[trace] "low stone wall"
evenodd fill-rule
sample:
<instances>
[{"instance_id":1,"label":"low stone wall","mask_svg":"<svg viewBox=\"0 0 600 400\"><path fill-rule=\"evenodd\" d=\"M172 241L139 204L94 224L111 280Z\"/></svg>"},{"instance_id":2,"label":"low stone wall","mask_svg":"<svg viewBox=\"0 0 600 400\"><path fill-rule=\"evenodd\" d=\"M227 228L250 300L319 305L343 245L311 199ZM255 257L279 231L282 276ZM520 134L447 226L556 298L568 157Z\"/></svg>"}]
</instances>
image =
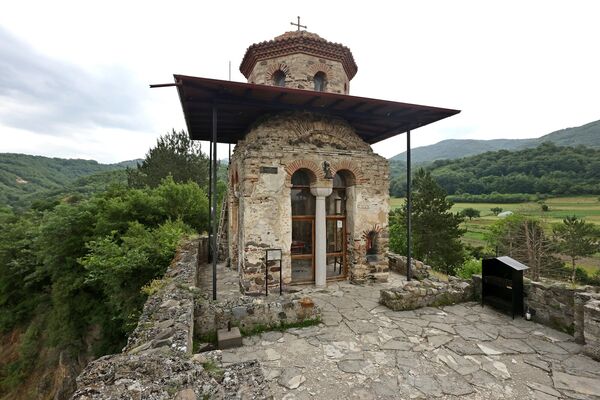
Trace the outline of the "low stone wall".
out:
<instances>
[{"instance_id":1,"label":"low stone wall","mask_svg":"<svg viewBox=\"0 0 600 400\"><path fill-rule=\"evenodd\" d=\"M407 257L393 253L388 253L388 261L389 269L398 273L406 277L407 269L406 270L407 263ZM411 266L412 264L411 272L411 276L415 279L422 280L430 276L431 267L418 260L412 259Z\"/></svg>"},{"instance_id":2,"label":"low stone wall","mask_svg":"<svg viewBox=\"0 0 600 400\"><path fill-rule=\"evenodd\" d=\"M198 290L195 286L196 280L196 265L199 246L196 247L198 242L194 241L188 243L180 249L168 270L158 285L158 290L146 300L143 311L136 328L129 337L123 352L133 354L165 353L165 346L171 351L187 355L192 354L192 348L194 316L194 293Z\"/></svg>"},{"instance_id":3,"label":"low stone wall","mask_svg":"<svg viewBox=\"0 0 600 400\"><path fill-rule=\"evenodd\" d=\"M600 360L600 300L589 300L584 306L584 330L583 335L585 344L582 351L587 355L597 360Z\"/></svg>"},{"instance_id":4,"label":"low stone wall","mask_svg":"<svg viewBox=\"0 0 600 400\"><path fill-rule=\"evenodd\" d=\"M600 287L588 286L574 286L566 282L546 281L540 282L524 279L524 312L528 307L532 315L532 320L539 323L567 333L573 335L577 343L585 344L583 352L594 358L600 359L600 296ZM481 301L481 275L473 275L472 280L474 300Z\"/></svg>"},{"instance_id":5,"label":"low stone wall","mask_svg":"<svg viewBox=\"0 0 600 400\"><path fill-rule=\"evenodd\" d=\"M449 281L445 282L432 278L426 278L422 280L413 280L405 282L403 286L391 289L381 290L380 295L380 303L395 311L415 309L428 306L437 306L448 305L472 300L473 294L472 286L471 282L454 277L449 277Z\"/></svg>"},{"instance_id":6,"label":"low stone wall","mask_svg":"<svg viewBox=\"0 0 600 400\"><path fill-rule=\"evenodd\" d=\"M236 364L219 371L218 377L203 369L206 358L192 356L192 341L194 330L194 315L195 301L199 294L196 287L198 258L206 248L206 238L187 242L181 247L164 277L154 285L157 291L148 298L137 326L121 354L104 356L90 363L77 379L77 389L72 398L77 400L142 399L176 399L180 400L202 398L226 399L239 397L246 398L268 398L268 390L259 363L253 362Z\"/></svg>"},{"instance_id":7,"label":"low stone wall","mask_svg":"<svg viewBox=\"0 0 600 400\"><path fill-rule=\"evenodd\" d=\"M600 288L591 286L574 286L566 282L547 281L539 282L526 279L524 281L524 303L525 309L529 308L532 313L532 319L536 322L546 325L558 330L574 335L579 342L583 342L583 307L586 302L593 298L600 298L600 294L597 293Z\"/></svg>"},{"instance_id":8,"label":"low stone wall","mask_svg":"<svg viewBox=\"0 0 600 400\"><path fill-rule=\"evenodd\" d=\"M196 308L195 327L198 335L213 334L217 329L226 328L229 322L234 326L238 326L242 332L248 332L258 328L275 328L285 325L297 324L309 320L318 320L321 316L321 311L310 298L297 296L288 294L283 297L273 297L261 298L242 296L236 299L220 303L210 301L206 299L197 303Z\"/></svg>"}]
</instances>

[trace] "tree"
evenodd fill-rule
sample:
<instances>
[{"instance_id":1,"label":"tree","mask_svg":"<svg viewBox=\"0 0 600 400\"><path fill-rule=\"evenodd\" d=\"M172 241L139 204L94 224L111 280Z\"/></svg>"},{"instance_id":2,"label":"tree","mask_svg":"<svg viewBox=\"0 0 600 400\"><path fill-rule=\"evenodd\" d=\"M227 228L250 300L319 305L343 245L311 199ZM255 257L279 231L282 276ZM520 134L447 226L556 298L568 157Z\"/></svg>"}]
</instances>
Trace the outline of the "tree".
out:
<instances>
[{"instance_id":1,"label":"tree","mask_svg":"<svg viewBox=\"0 0 600 400\"><path fill-rule=\"evenodd\" d=\"M480 211L474 208L470 207L463 209L460 214L464 217L468 217L470 221L474 218L479 218L480 216Z\"/></svg>"},{"instance_id":2,"label":"tree","mask_svg":"<svg viewBox=\"0 0 600 400\"><path fill-rule=\"evenodd\" d=\"M504 210L500 207L494 207L489 210L496 216L499 216L497 215L503 211Z\"/></svg>"},{"instance_id":3,"label":"tree","mask_svg":"<svg viewBox=\"0 0 600 400\"><path fill-rule=\"evenodd\" d=\"M196 182L201 187L206 187L208 179L208 157L202 153L200 143L192 141L184 130L179 132L174 131L159 138L155 147L150 149L142 163L138 164L137 168L127 170L129 187L140 188L147 186L153 188L159 186L162 180L171 175L176 183Z\"/></svg>"},{"instance_id":4,"label":"tree","mask_svg":"<svg viewBox=\"0 0 600 400\"><path fill-rule=\"evenodd\" d=\"M453 204L446 200L446 193L436 182L429 173L420 168L413 177L412 210L413 255L424 262L451 275L456 268L462 264L465 258L465 253L460 238L464 231L459 227L464 219L459 214L454 214L449 211ZM406 233L406 217L407 209L406 203L402 208L392 213L390 217L390 246L393 251L405 252L406 244L403 237Z\"/></svg>"},{"instance_id":5,"label":"tree","mask_svg":"<svg viewBox=\"0 0 600 400\"><path fill-rule=\"evenodd\" d=\"M516 214L497 221L491 226L487 234L487 241L491 248L496 248L498 255L507 255L529 266L528 273L533 280L538 280L544 267L547 271L559 262L552 254L553 250L553 244L549 238L545 235L544 228L541 222L537 219Z\"/></svg>"},{"instance_id":6,"label":"tree","mask_svg":"<svg viewBox=\"0 0 600 400\"><path fill-rule=\"evenodd\" d=\"M571 280L574 284L576 275L576 262L577 258L594 254L600 250L600 234L593 223L588 223L581 219L575 216L571 216L563 219L563 223L553 227L554 239L559 251L571 258L572 266L572 271Z\"/></svg>"}]
</instances>

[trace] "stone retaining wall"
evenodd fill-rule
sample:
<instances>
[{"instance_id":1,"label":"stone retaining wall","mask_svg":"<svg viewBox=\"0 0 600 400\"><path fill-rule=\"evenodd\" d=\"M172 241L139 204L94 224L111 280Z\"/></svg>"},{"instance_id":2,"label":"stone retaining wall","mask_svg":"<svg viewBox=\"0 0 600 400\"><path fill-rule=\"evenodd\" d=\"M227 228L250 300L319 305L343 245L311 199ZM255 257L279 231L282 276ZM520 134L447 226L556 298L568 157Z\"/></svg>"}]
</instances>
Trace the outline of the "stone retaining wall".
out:
<instances>
[{"instance_id":1,"label":"stone retaining wall","mask_svg":"<svg viewBox=\"0 0 600 400\"><path fill-rule=\"evenodd\" d=\"M540 282L524 279L524 304L525 310L529 309L532 314L532 320L539 323L567 333L573 335L577 343L584 344L584 352L593 358L600 359L600 311L598 307L600 303L600 288L592 286L574 286L566 282L546 281ZM472 275L474 300L481 301L481 275Z\"/></svg>"},{"instance_id":2,"label":"stone retaining wall","mask_svg":"<svg viewBox=\"0 0 600 400\"><path fill-rule=\"evenodd\" d=\"M583 352L587 355L597 360L600 360L600 300L590 300L585 304L583 313L584 315L584 343Z\"/></svg>"},{"instance_id":3,"label":"stone retaining wall","mask_svg":"<svg viewBox=\"0 0 600 400\"><path fill-rule=\"evenodd\" d=\"M275 328L285 325L297 324L309 320L314 321L320 319L321 311L310 298L291 295L286 295L282 298L276 297L259 298L246 296L241 296L237 299L220 303L205 300L197 303L196 310L195 327L198 335L213 334L217 329L226 328L229 322L234 326L238 326L242 332L249 332L255 329L264 328L264 329Z\"/></svg>"},{"instance_id":4,"label":"stone retaining wall","mask_svg":"<svg viewBox=\"0 0 600 400\"><path fill-rule=\"evenodd\" d=\"M407 263L407 257L394 253L388 252L388 260L389 270L394 271L406 277L407 271L406 267ZM412 259L411 262L412 267L411 270L411 275L414 279L421 280L426 278L430 276L431 267L418 260Z\"/></svg>"},{"instance_id":5,"label":"stone retaining wall","mask_svg":"<svg viewBox=\"0 0 600 400\"><path fill-rule=\"evenodd\" d=\"M574 286L568 283L563 282L549 281L537 282L524 279L524 295L525 309L529 308L532 313L532 320L573 335L579 342L583 342L583 308L586 302L594 298L600 298L599 292L600 288L591 286Z\"/></svg>"},{"instance_id":6,"label":"stone retaining wall","mask_svg":"<svg viewBox=\"0 0 600 400\"><path fill-rule=\"evenodd\" d=\"M380 303L395 311L406 310L411 310L428 306L437 306L448 305L471 300L473 296L472 285L470 282L454 277L450 277L448 282L440 281L434 278L426 278L422 280L413 280L405 282L403 286L391 289L381 290L380 295Z\"/></svg>"},{"instance_id":7,"label":"stone retaining wall","mask_svg":"<svg viewBox=\"0 0 600 400\"><path fill-rule=\"evenodd\" d=\"M72 398L77 400L142 399L193 399L200 398L229 399L240 395L244 398L268 398L268 391L260 366L257 362L240 363L221 370L217 377L204 369L203 364L206 360L192 355L192 341L194 330L194 316L195 300L199 295L196 285L198 260L206 256L207 238L202 238L185 243L179 250L163 279L154 284L156 291L148 298L137 326L121 354L104 356L90 363L77 379L77 389Z\"/></svg>"},{"instance_id":8,"label":"stone retaining wall","mask_svg":"<svg viewBox=\"0 0 600 400\"><path fill-rule=\"evenodd\" d=\"M180 249L168 270L162 279L159 289L147 299L143 311L136 328L129 337L123 352L131 354L164 353L163 347L167 347L172 351L184 354L191 354L192 350L194 315L194 295L197 291L196 284L196 267L198 256L198 251L201 247L196 240L188 243Z\"/></svg>"}]
</instances>

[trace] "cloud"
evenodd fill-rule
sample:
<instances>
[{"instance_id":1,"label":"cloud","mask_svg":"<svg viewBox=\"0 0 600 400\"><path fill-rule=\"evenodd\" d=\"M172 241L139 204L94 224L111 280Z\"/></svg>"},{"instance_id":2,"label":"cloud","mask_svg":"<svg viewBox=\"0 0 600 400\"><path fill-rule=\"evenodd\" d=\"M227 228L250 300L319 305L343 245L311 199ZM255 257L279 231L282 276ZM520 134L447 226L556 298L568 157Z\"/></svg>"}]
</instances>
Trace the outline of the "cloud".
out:
<instances>
[{"instance_id":1,"label":"cloud","mask_svg":"<svg viewBox=\"0 0 600 400\"><path fill-rule=\"evenodd\" d=\"M118 67L104 67L91 71L38 53L26 43L16 38L0 26L0 124L14 128L28 130L41 134L60 136L70 135L76 130L96 127L140 131L148 128L148 120L145 116L142 105L146 88L144 84L136 80L131 71Z\"/></svg>"}]
</instances>

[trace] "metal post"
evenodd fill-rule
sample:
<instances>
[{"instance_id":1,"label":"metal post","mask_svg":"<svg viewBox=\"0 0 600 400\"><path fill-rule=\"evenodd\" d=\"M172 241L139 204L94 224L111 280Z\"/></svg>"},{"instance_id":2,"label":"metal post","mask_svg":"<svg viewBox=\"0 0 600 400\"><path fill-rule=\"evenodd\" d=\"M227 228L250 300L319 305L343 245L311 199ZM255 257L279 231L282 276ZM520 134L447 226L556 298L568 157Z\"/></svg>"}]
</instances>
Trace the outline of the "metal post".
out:
<instances>
[{"instance_id":1,"label":"metal post","mask_svg":"<svg viewBox=\"0 0 600 400\"><path fill-rule=\"evenodd\" d=\"M212 263L212 257L213 253L212 246L212 222L211 218L212 200L212 154L213 144L212 139L209 142L209 168L208 197L208 202L209 218L208 225L209 223L208 230L209 248L208 255L208 261Z\"/></svg>"},{"instance_id":2,"label":"metal post","mask_svg":"<svg viewBox=\"0 0 600 400\"><path fill-rule=\"evenodd\" d=\"M282 261L280 256L279 264L280 280L280 297L282 294Z\"/></svg>"},{"instance_id":3,"label":"metal post","mask_svg":"<svg viewBox=\"0 0 600 400\"><path fill-rule=\"evenodd\" d=\"M212 143L211 188L212 199L210 208L212 228L212 274L213 296L213 300L216 300L217 296L217 281L216 277L217 269L217 240L216 242L217 228L216 212L217 194L216 186L217 172L216 162L217 154L217 110L216 106L213 106L212 111Z\"/></svg>"},{"instance_id":4,"label":"metal post","mask_svg":"<svg viewBox=\"0 0 600 400\"><path fill-rule=\"evenodd\" d=\"M269 261L268 256L269 254L268 250L266 250L265 255L265 296L268 296L268 265Z\"/></svg>"},{"instance_id":5,"label":"metal post","mask_svg":"<svg viewBox=\"0 0 600 400\"><path fill-rule=\"evenodd\" d=\"M407 280L410 281L412 274L411 270L412 266L412 262L411 241L412 237L411 224L412 202L411 189L411 154L410 133L410 129L407 133L407 178L407 186L406 184L407 192L406 198L407 204L407 213L406 217L407 227L407 269L406 267L407 275Z\"/></svg>"}]
</instances>

